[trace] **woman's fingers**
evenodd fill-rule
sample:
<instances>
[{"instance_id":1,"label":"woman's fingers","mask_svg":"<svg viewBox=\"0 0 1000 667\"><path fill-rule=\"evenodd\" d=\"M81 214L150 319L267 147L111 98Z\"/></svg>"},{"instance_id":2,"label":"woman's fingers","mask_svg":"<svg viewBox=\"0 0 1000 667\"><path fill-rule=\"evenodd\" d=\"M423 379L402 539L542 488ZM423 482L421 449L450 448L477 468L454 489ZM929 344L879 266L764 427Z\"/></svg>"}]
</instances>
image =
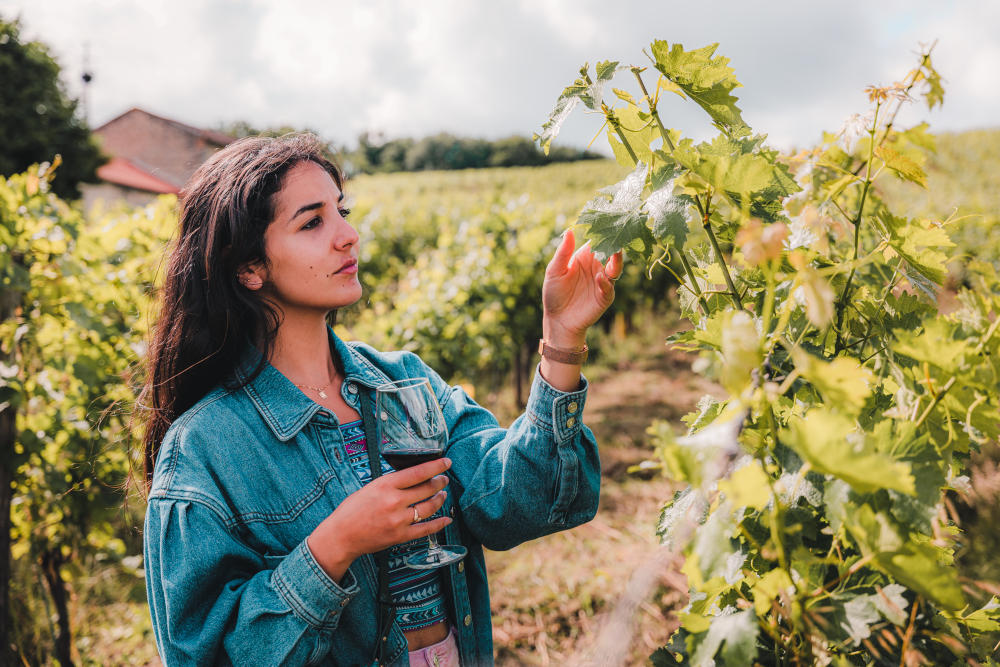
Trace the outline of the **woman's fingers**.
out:
<instances>
[{"instance_id":1,"label":"woman's fingers","mask_svg":"<svg viewBox=\"0 0 1000 667\"><path fill-rule=\"evenodd\" d=\"M419 516L422 520L430 517L443 506L447 494L444 490L437 492L434 496L410 506L416 509Z\"/></svg>"},{"instance_id":2,"label":"woman's fingers","mask_svg":"<svg viewBox=\"0 0 1000 667\"><path fill-rule=\"evenodd\" d=\"M567 229L564 233L560 243L547 268L548 273L556 275L560 275L566 271L574 254L575 238L572 229Z\"/></svg>"},{"instance_id":3,"label":"woman's fingers","mask_svg":"<svg viewBox=\"0 0 1000 667\"><path fill-rule=\"evenodd\" d=\"M422 538L438 532L442 530L453 521L450 517L440 517L435 519L414 524L410 530L408 535L406 541Z\"/></svg>"},{"instance_id":4,"label":"woman's fingers","mask_svg":"<svg viewBox=\"0 0 1000 667\"><path fill-rule=\"evenodd\" d=\"M386 484L398 489L405 489L413 487L425 482L443 473L451 467L451 460L447 458L442 458L423 463L415 466L387 474L379 478Z\"/></svg>"},{"instance_id":5,"label":"woman's fingers","mask_svg":"<svg viewBox=\"0 0 1000 667\"><path fill-rule=\"evenodd\" d=\"M430 498L444 489L447 485L449 481L446 475L438 475L431 479L418 485L404 489L399 490L399 498L400 502L406 505L411 505ZM422 511L421 516L427 516Z\"/></svg>"},{"instance_id":6,"label":"woman's fingers","mask_svg":"<svg viewBox=\"0 0 1000 667\"><path fill-rule=\"evenodd\" d=\"M605 265L604 272L610 280L614 281L621 277L623 270L623 255L622 251L618 251L611 256Z\"/></svg>"},{"instance_id":7,"label":"woman's fingers","mask_svg":"<svg viewBox=\"0 0 1000 667\"><path fill-rule=\"evenodd\" d=\"M586 267L590 263L594 263L594 254L591 248L590 240L588 240L576 250L570 260L570 267Z\"/></svg>"}]
</instances>

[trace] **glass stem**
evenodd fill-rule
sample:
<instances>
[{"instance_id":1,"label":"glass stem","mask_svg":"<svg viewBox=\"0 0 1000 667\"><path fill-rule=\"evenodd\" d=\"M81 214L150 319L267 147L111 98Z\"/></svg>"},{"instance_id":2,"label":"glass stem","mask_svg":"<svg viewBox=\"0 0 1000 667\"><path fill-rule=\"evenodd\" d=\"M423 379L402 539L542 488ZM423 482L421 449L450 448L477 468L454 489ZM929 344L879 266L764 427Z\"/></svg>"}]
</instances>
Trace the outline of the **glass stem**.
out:
<instances>
[{"instance_id":1,"label":"glass stem","mask_svg":"<svg viewBox=\"0 0 1000 667\"><path fill-rule=\"evenodd\" d=\"M428 535L428 552L433 555L433 554L437 554L440 550L439 546L437 542L435 534L432 533Z\"/></svg>"}]
</instances>

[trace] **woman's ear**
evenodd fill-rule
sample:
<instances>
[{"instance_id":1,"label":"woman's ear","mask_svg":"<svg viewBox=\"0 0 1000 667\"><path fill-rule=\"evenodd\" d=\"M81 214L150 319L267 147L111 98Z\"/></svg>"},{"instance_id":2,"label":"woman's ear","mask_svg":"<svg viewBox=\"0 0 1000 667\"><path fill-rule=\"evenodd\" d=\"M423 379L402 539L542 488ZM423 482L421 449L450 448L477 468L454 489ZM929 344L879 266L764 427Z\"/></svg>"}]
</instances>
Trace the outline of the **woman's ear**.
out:
<instances>
[{"instance_id":1,"label":"woman's ear","mask_svg":"<svg viewBox=\"0 0 1000 667\"><path fill-rule=\"evenodd\" d=\"M260 290L264 283L265 276L263 267L258 264L247 264L240 268L237 274L237 278L240 284L247 289L253 291Z\"/></svg>"}]
</instances>

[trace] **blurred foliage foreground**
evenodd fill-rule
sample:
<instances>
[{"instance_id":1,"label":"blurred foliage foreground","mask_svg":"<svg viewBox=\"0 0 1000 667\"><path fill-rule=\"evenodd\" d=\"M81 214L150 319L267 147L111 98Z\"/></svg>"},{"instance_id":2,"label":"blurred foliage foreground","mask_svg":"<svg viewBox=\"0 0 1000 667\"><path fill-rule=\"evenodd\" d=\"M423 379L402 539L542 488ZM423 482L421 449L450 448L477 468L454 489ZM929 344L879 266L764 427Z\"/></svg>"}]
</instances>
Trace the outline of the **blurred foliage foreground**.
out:
<instances>
[{"instance_id":1,"label":"blurred foliage foreground","mask_svg":"<svg viewBox=\"0 0 1000 667\"><path fill-rule=\"evenodd\" d=\"M5 643L23 664L138 664L155 653L146 612L141 559L141 498L122 503L130 468L130 415L144 350L144 339L165 247L175 227L174 201L168 197L136 210L115 210L86 218L77 208L57 198L49 189L57 164L44 164L0 181L0 594ZM352 219L361 231L364 302L340 314L340 333L386 347L413 349L452 380L486 392L503 383L526 386L540 324L540 289L544 268L560 232L578 219L581 204L593 190L622 177L628 170L605 161L547 167L359 177L346 188L354 201ZM668 306L668 290L675 282L669 271L635 262L621 281L613 318L622 323L636 310ZM934 369L941 358L957 359L983 338L970 338L968 343L951 342L914 369L929 368L925 392L941 385ZM961 191L966 165L960 157L938 173L929 161L930 194L939 178L952 184L961 201L975 201L975 193ZM967 246L949 250L952 256L997 256L994 247L970 233ZM961 135L940 140L945 155L965 140ZM951 229L982 229L983 217L957 223ZM874 531L881 514L851 520ZM992 151L977 168L989 173L1000 151ZM802 491L810 488L818 467L799 481ZM801 374L810 377L827 362L818 359ZM958 592L947 588L949 608L957 607ZM742 476L759 478L763 469L752 468ZM841 429L843 419L830 415L831 425ZM804 315L797 311L792 321L804 326ZM768 580L776 592L788 583ZM911 503L906 511L921 513L921 505ZM911 346L922 345L915 329ZM936 413L932 423L948 428ZM853 492L833 487L841 498ZM947 540L955 528L942 525ZM917 549L938 549L931 542ZM985 614L980 623L995 623Z\"/></svg>"}]
</instances>

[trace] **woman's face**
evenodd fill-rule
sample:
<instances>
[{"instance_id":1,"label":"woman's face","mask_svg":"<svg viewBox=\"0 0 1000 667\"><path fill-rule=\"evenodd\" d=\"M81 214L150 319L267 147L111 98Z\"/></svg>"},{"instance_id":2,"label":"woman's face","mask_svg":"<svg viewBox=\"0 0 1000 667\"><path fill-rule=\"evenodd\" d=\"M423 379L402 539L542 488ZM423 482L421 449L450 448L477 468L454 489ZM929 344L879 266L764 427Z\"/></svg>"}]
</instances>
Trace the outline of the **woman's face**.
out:
<instances>
[{"instance_id":1,"label":"woman's face","mask_svg":"<svg viewBox=\"0 0 1000 667\"><path fill-rule=\"evenodd\" d=\"M314 312L324 315L331 310L353 304L361 297L362 290L357 273L358 233L345 219L347 211L343 207L343 194L327 171L313 161L301 161L286 172L281 189L275 194L275 216L265 231L265 251L269 266L250 270L262 278L262 293L281 308L287 316L296 312Z\"/></svg>"}]
</instances>

